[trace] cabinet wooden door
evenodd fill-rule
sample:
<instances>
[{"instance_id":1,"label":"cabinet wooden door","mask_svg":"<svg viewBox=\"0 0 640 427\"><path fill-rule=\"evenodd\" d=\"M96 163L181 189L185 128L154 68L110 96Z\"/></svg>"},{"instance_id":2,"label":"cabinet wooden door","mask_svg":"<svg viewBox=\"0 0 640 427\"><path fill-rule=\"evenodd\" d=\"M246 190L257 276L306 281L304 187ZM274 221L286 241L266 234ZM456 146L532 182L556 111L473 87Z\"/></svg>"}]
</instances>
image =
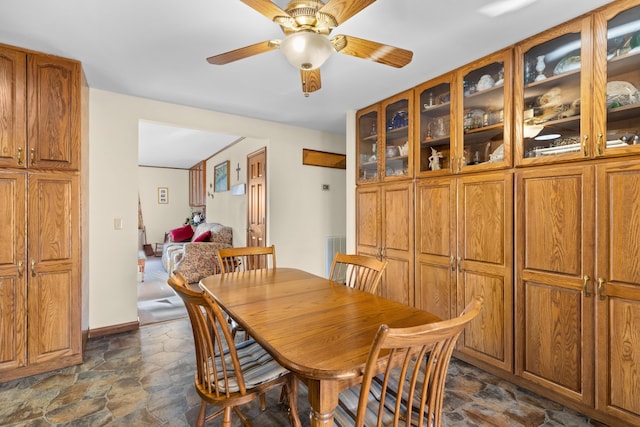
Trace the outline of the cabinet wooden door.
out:
<instances>
[{"instance_id":1,"label":"cabinet wooden door","mask_svg":"<svg viewBox=\"0 0 640 427\"><path fill-rule=\"evenodd\" d=\"M0 230L0 279L0 372L17 368L26 365L26 282L24 261L26 257L25 237L26 199L26 176L22 173L0 173Z\"/></svg>"},{"instance_id":2,"label":"cabinet wooden door","mask_svg":"<svg viewBox=\"0 0 640 427\"><path fill-rule=\"evenodd\" d=\"M413 288L414 284L414 225L413 182L404 183L386 184L359 187L356 191L356 226L357 252L364 255L368 255L387 260L388 264L386 268L377 293L382 296L405 304L412 305L414 300Z\"/></svg>"},{"instance_id":3,"label":"cabinet wooden door","mask_svg":"<svg viewBox=\"0 0 640 427\"><path fill-rule=\"evenodd\" d=\"M78 176L64 173L33 173L29 175L28 228L27 269L28 279L28 317L29 321L28 336L29 364L49 362L58 363L61 359L75 356L80 359L81 343L81 310L79 272L79 207Z\"/></svg>"},{"instance_id":4,"label":"cabinet wooden door","mask_svg":"<svg viewBox=\"0 0 640 427\"><path fill-rule=\"evenodd\" d=\"M594 397L593 361L594 353L594 313L593 276L595 223L594 218L594 179L592 166L566 166L517 173L516 235L517 272L516 289L516 374L576 401L592 405Z\"/></svg>"},{"instance_id":5,"label":"cabinet wooden door","mask_svg":"<svg viewBox=\"0 0 640 427\"><path fill-rule=\"evenodd\" d=\"M206 205L206 161L202 161L189 169L189 205L192 207L202 207Z\"/></svg>"},{"instance_id":6,"label":"cabinet wooden door","mask_svg":"<svg viewBox=\"0 0 640 427\"><path fill-rule=\"evenodd\" d=\"M443 319L449 319L457 316L455 300L456 296L456 189L456 179L448 178L420 180L417 184L416 191L416 268L415 301L416 307L430 312Z\"/></svg>"},{"instance_id":7,"label":"cabinet wooden door","mask_svg":"<svg viewBox=\"0 0 640 427\"><path fill-rule=\"evenodd\" d=\"M26 143L26 53L0 46L0 167L25 167Z\"/></svg>"},{"instance_id":8,"label":"cabinet wooden door","mask_svg":"<svg viewBox=\"0 0 640 427\"><path fill-rule=\"evenodd\" d=\"M461 312L468 303L476 296L485 297L482 311L466 328L460 338L458 348L461 353L477 360L510 372L513 368L513 287L512 279L513 177L511 172L494 173L457 178L457 244L455 265L457 270L456 286L457 292L457 313Z\"/></svg>"},{"instance_id":9,"label":"cabinet wooden door","mask_svg":"<svg viewBox=\"0 0 640 427\"><path fill-rule=\"evenodd\" d=\"M597 397L596 408L634 425L640 425L640 161L620 162L597 166L597 256L596 291L597 318L596 359Z\"/></svg>"},{"instance_id":10,"label":"cabinet wooden door","mask_svg":"<svg viewBox=\"0 0 640 427\"><path fill-rule=\"evenodd\" d=\"M29 54L27 61L28 74L27 78L28 116L27 120L28 138L28 166L37 168L77 170L79 165L81 130L81 78L80 63L47 55Z\"/></svg>"},{"instance_id":11,"label":"cabinet wooden door","mask_svg":"<svg viewBox=\"0 0 640 427\"><path fill-rule=\"evenodd\" d=\"M459 357L468 360L478 360L507 371L512 370L512 321L513 317L512 294L512 173L506 172L473 176L426 179L418 182L416 192L417 219L416 224L416 306L436 314L445 319L457 316L475 295L483 296L485 300L481 315L468 326L458 342Z\"/></svg>"},{"instance_id":12,"label":"cabinet wooden door","mask_svg":"<svg viewBox=\"0 0 640 427\"><path fill-rule=\"evenodd\" d=\"M358 111L356 119L356 133L357 175L356 179L358 183L375 182L380 180L379 154L378 151L381 145L380 138L382 126L380 119L380 105L379 103Z\"/></svg>"},{"instance_id":13,"label":"cabinet wooden door","mask_svg":"<svg viewBox=\"0 0 640 427\"><path fill-rule=\"evenodd\" d=\"M414 199L413 182L381 186L382 218L382 245L381 250L382 258L388 261L379 289L379 295L409 305L414 305Z\"/></svg>"},{"instance_id":14,"label":"cabinet wooden door","mask_svg":"<svg viewBox=\"0 0 640 427\"><path fill-rule=\"evenodd\" d=\"M451 92L456 90L456 73L450 73L425 83L415 88L414 97L415 101L416 121L414 125L414 136L415 146L414 151L416 176L424 177L437 175L450 174L457 171L456 155L453 135L455 135L456 123L453 113L456 109L455 102L456 97Z\"/></svg>"},{"instance_id":15,"label":"cabinet wooden door","mask_svg":"<svg viewBox=\"0 0 640 427\"><path fill-rule=\"evenodd\" d=\"M381 258L381 220L380 191L379 186L359 186L356 191L356 249L359 254Z\"/></svg>"},{"instance_id":16,"label":"cabinet wooden door","mask_svg":"<svg viewBox=\"0 0 640 427\"><path fill-rule=\"evenodd\" d=\"M516 142L514 162L517 166L588 159L591 154L591 144L595 139L591 132L591 126L594 120L593 111L594 85L600 84L601 76L594 80L592 30L592 16L585 16L519 43L515 48L514 107L515 140Z\"/></svg>"},{"instance_id":17,"label":"cabinet wooden door","mask_svg":"<svg viewBox=\"0 0 640 427\"><path fill-rule=\"evenodd\" d=\"M382 116L380 122L384 124L378 146L378 154L380 173L383 181L395 181L413 177L413 146L412 142L413 136L413 90L409 90L381 102L380 112Z\"/></svg>"}]
</instances>

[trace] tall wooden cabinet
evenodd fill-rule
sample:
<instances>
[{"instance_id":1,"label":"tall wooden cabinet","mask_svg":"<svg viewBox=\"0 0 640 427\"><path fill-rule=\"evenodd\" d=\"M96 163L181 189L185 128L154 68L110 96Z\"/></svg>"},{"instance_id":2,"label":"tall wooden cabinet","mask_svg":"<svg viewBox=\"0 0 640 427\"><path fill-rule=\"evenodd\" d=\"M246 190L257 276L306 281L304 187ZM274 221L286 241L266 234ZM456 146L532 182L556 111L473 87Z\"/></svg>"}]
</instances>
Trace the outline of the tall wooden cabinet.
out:
<instances>
[{"instance_id":1,"label":"tall wooden cabinet","mask_svg":"<svg viewBox=\"0 0 640 427\"><path fill-rule=\"evenodd\" d=\"M0 231L4 237L0 241L0 382L52 370L82 362L82 349L88 326L82 313L83 295L81 271L81 176L80 153L83 140L83 120L87 119L82 89L86 85L79 62L6 46L0 46L0 103L2 107L0 125L0 198L3 202L0 208Z\"/></svg>"},{"instance_id":2,"label":"tall wooden cabinet","mask_svg":"<svg viewBox=\"0 0 640 427\"><path fill-rule=\"evenodd\" d=\"M386 100L357 113L358 171L356 197L357 251L380 256L386 237L382 231L390 216L403 215L402 234L415 223L415 260L414 305L448 319L457 315L475 293L486 297L482 314L465 329L454 355L611 425L640 426L640 0L619 0L414 87L410 124L414 171L400 178L406 189L415 184L415 212L396 200L385 201L380 182L389 180L378 154L378 134L371 131L386 125ZM402 99L404 92L387 100Z\"/></svg>"},{"instance_id":3,"label":"tall wooden cabinet","mask_svg":"<svg viewBox=\"0 0 640 427\"><path fill-rule=\"evenodd\" d=\"M413 181L399 183L374 185L358 187L356 193L357 252L387 260L388 264L378 290L378 294L387 298L407 304L413 305L414 295L414 234L413 220L414 198Z\"/></svg>"},{"instance_id":4,"label":"tall wooden cabinet","mask_svg":"<svg viewBox=\"0 0 640 427\"><path fill-rule=\"evenodd\" d=\"M456 317L476 294L483 296L486 300L482 313L466 329L459 342L457 356L465 359L472 358L508 371L512 369L513 304L512 299L512 172L497 172L488 174L470 176L427 179L418 181L416 193L416 306L432 312L443 318Z\"/></svg>"}]
</instances>

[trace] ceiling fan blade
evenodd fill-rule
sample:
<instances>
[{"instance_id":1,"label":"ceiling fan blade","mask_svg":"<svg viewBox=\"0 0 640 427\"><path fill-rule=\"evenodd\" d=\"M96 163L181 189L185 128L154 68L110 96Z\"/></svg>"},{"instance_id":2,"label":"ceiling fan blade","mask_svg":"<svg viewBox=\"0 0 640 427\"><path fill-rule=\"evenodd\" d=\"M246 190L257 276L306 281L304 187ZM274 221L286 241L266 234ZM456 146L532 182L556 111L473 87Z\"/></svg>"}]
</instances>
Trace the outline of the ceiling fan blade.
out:
<instances>
[{"instance_id":1,"label":"ceiling fan blade","mask_svg":"<svg viewBox=\"0 0 640 427\"><path fill-rule=\"evenodd\" d=\"M317 12L321 13L325 13L333 16L339 25L343 23L356 14L376 1L374 0L330 0Z\"/></svg>"},{"instance_id":2,"label":"ceiling fan blade","mask_svg":"<svg viewBox=\"0 0 640 427\"><path fill-rule=\"evenodd\" d=\"M373 61L398 68L401 68L411 62L413 54L411 51L388 45L386 45L376 42L345 35L338 35L331 39L331 43L337 52Z\"/></svg>"},{"instance_id":3,"label":"ceiling fan blade","mask_svg":"<svg viewBox=\"0 0 640 427\"><path fill-rule=\"evenodd\" d=\"M288 13L283 10L271 1L269 0L239 0L263 15L272 21L277 17L289 17Z\"/></svg>"},{"instance_id":4,"label":"ceiling fan blade","mask_svg":"<svg viewBox=\"0 0 640 427\"><path fill-rule=\"evenodd\" d=\"M258 43L209 57L207 60L210 64L219 65L223 65L232 62L279 48L279 41L265 41Z\"/></svg>"},{"instance_id":5,"label":"ceiling fan blade","mask_svg":"<svg viewBox=\"0 0 640 427\"><path fill-rule=\"evenodd\" d=\"M312 92L319 90L321 86L320 68L310 70L300 70L301 79L303 91L306 97Z\"/></svg>"}]
</instances>

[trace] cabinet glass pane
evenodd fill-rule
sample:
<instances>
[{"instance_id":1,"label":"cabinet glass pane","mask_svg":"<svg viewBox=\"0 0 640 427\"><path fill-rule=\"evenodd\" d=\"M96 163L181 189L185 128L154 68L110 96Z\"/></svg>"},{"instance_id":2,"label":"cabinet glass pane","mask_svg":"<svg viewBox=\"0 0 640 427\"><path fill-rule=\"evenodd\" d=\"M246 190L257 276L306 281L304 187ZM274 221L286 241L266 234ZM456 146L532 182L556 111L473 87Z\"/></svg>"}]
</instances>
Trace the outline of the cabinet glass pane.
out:
<instances>
[{"instance_id":1,"label":"cabinet glass pane","mask_svg":"<svg viewBox=\"0 0 640 427\"><path fill-rule=\"evenodd\" d=\"M375 111L366 114L360 117L358 125L359 144L358 175L360 181L373 180L378 178L378 163L377 159L378 139L378 115Z\"/></svg>"},{"instance_id":2,"label":"cabinet glass pane","mask_svg":"<svg viewBox=\"0 0 640 427\"><path fill-rule=\"evenodd\" d=\"M449 83L443 83L420 92L420 150L419 154L420 158L419 172L432 171L451 168L452 155L451 148L451 100Z\"/></svg>"},{"instance_id":3,"label":"cabinet glass pane","mask_svg":"<svg viewBox=\"0 0 640 427\"><path fill-rule=\"evenodd\" d=\"M580 148L580 89L581 67L581 33L568 33L532 48L524 54L524 90L524 157L537 157L579 152Z\"/></svg>"},{"instance_id":4,"label":"cabinet glass pane","mask_svg":"<svg viewBox=\"0 0 640 427\"><path fill-rule=\"evenodd\" d=\"M503 161L504 155L504 62L495 62L470 72L464 76L463 87L464 92L463 103L463 117L462 121L464 133L464 142L461 167Z\"/></svg>"},{"instance_id":5,"label":"cabinet glass pane","mask_svg":"<svg viewBox=\"0 0 640 427\"><path fill-rule=\"evenodd\" d=\"M402 99L386 106L385 111L386 125L384 153L385 163L385 176L404 176L408 175L409 143L409 103L408 99Z\"/></svg>"},{"instance_id":6,"label":"cabinet glass pane","mask_svg":"<svg viewBox=\"0 0 640 427\"><path fill-rule=\"evenodd\" d=\"M638 91L640 87L640 5L619 14L608 22L607 43L607 88L606 93L607 121L606 149L615 149L632 145L640 145L640 95Z\"/></svg>"}]
</instances>

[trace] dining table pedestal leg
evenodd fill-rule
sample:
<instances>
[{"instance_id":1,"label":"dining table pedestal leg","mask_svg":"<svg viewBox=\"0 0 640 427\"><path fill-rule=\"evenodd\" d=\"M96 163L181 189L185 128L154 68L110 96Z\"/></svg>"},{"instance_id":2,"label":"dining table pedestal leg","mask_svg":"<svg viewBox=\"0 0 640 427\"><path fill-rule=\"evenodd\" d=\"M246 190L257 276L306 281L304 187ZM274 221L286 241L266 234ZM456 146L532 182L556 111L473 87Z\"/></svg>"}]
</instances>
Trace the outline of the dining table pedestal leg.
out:
<instances>
[{"instance_id":1,"label":"dining table pedestal leg","mask_svg":"<svg viewBox=\"0 0 640 427\"><path fill-rule=\"evenodd\" d=\"M334 411L338 404L338 398L341 388L336 381L326 380L320 380L304 379L308 389L308 397L311 408L310 417L310 423L311 427L333 427L334 423Z\"/></svg>"}]
</instances>

